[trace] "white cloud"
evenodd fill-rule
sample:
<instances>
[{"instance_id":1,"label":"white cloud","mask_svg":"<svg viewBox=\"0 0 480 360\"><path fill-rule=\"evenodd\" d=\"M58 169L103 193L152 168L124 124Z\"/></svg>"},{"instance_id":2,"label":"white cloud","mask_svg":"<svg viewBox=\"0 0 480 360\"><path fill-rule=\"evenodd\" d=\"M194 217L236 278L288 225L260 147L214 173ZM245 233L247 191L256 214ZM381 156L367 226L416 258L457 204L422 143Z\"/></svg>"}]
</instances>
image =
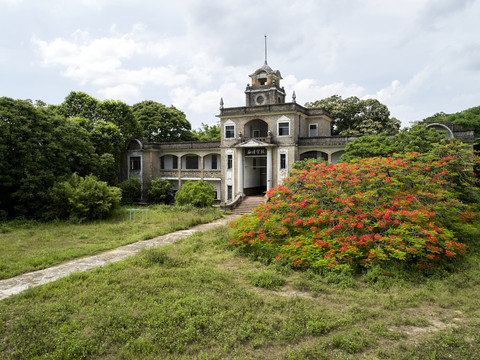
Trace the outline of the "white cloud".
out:
<instances>
[{"instance_id":1,"label":"white cloud","mask_svg":"<svg viewBox=\"0 0 480 360\"><path fill-rule=\"evenodd\" d=\"M171 90L169 95L172 99L172 102L174 106L181 109L183 108L187 108L192 101L197 95L197 91L191 87L187 86L183 87L178 87Z\"/></svg>"},{"instance_id":2,"label":"white cloud","mask_svg":"<svg viewBox=\"0 0 480 360\"><path fill-rule=\"evenodd\" d=\"M140 100L140 91L139 87L129 84L123 84L112 87L105 88L98 90L98 93L102 95L104 99L108 99L121 100L125 102L136 102Z\"/></svg>"},{"instance_id":3,"label":"white cloud","mask_svg":"<svg viewBox=\"0 0 480 360\"><path fill-rule=\"evenodd\" d=\"M339 95L343 97L358 96L364 93L365 89L363 87L356 84L346 84L343 82L334 83L322 85L318 85L318 81L311 79L306 79L298 80L294 75L288 75L283 80L283 84L285 88L290 90L290 95L287 90L287 101L291 101L292 92L295 90L298 103L302 104L306 102L311 102L335 95Z\"/></svg>"},{"instance_id":4,"label":"white cloud","mask_svg":"<svg viewBox=\"0 0 480 360\"><path fill-rule=\"evenodd\" d=\"M381 102L385 102L389 101L396 96L397 91L400 89L401 84L399 80L393 80L389 86L378 91L376 93L374 96L369 95L362 97L365 98L375 98Z\"/></svg>"},{"instance_id":5,"label":"white cloud","mask_svg":"<svg viewBox=\"0 0 480 360\"><path fill-rule=\"evenodd\" d=\"M56 38L50 42L33 38L32 42L38 48L45 66L63 68L62 74L66 77L74 80L82 85L89 84L100 87L98 92L104 95L127 91L135 94L126 96L127 98L136 97L140 95L138 86L149 84L167 86L167 87L185 84L189 75L177 73L176 67L172 65L162 66L141 66L142 59L158 62L162 58L168 55L171 46L169 41L160 41L155 42L142 40L144 28L141 24L136 24L130 33L120 34L115 26L111 27L111 35L92 39L91 34L85 31L78 30L73 33L71 39ZM130 63L132 59L136 60Z\"/></svg>"},{"instance_id":6,"label":"white cloud","mask_svg":"<svg viewBox=\"0 0 480 360\"><path fill-rule=\"evenodd\" d=\"M23 3L23 0L0 0L0 4L4 4L8 6L13 6L11 7L17 6Z\"/></svg>"},{"instance_id":7,"label":"white cloud","mask_svg":"<svg viewBox=\"0 0 480 360\"><path fill-rule=\"evenodd\" d=\"M229 107L244 106L245 103L244 90L239 83L229 82L221 85L218 89L212 90L200 91L188 86L176 88L170 91L169 95L172 99L174 107L181 109L187 113L187 117L192 124L194 128L199 127L201 122L209 124L216 123L217 119L214 117L219 113L220 99L223 98L225 107Z\"/></svg>"},{"instance_id":8,"label":"white cloud","mask_svg":"<svg viewBox=\"0 0 480 360\"><path fill-rule=\"evenodd\" d=\"M478 84L480 80L480 44L478 40L480 29L480 1L466 0L370 0L306 0L222 1L182 0L175 2L163 2L115 0L75 0L64 2L49 0L41 2L17 0L0 0L4 13L4 28L0 58L4 65L0 89L4 94L21 98L40 98L54 102L65 96L76 85L93 94L133 101L150 98L168 105L172 103L187 113L191 122L207 122L218 112L219 100L222 96L226 107L245 105L244 87L250 80L247 76L263 64L263 34L268 34L268 61L272 68L281 70L288 102L295 89L299 105L337 94L342 96L375 97L389 107L393 116L405 121L419 119L438 111L455 112L478 104Z\"/></svg>"}]
</instances>

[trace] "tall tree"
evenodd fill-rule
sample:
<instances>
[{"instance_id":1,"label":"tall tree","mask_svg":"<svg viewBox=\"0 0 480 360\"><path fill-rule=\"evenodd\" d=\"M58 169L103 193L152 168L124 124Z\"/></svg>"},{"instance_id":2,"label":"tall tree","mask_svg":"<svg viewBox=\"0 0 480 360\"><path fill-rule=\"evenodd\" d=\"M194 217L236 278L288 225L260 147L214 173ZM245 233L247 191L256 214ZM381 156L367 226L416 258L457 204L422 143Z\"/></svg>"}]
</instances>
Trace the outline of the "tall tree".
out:
<instances>
[{"instance_id":1,"label":"tall tree","mask_svg":"<svg viewBox=\"0 0 480 360\"><path fill-rule=\"evenodd\" d=\"M95 124L84 118L74 118L69 120L78 124L87 131L89 140L94 147L94 151L98 157L98 161L91 172L101 180L104 181L111 185L115 185L118 183L118 179L120 163L120 156L125 146L125 139L122 135L117 125L103 120L98 120Z\"/></svg>"},{"instance_id":2,"label":"tall tree","mask_svg":"<svg viewBox=\"0 0 480 360\"><path fill-rule=\"evenodd\" d=\"M394 117L390 117L390 113L387 107L375 99L371 99L361 100L357 97L351 97L344 99L338 95L334 95L328 98L304 104L308 107L320 107L328 111L333 119L332 124L332 135L363 135L378 134L384 132L388 134L393 134L397 133L400 127L400 121Z\"/></svg>"},{"instance_id":3,"label":"tall tree","mask_svg":"<svg viewBox=\"0 0 480 360\"><path fill-rule=\"evenodd\" d=\"M96 110L97 118L116 125L119 129L121 134L124 138L126 143L132 139L142 136L142 128L136 119L133 113L132 107L121 101L109 100L104 100L98 104Z\"/></svg>"},{"instance_id":4,"label":"tall tree","mask_svg":"<svg viewBox=\"0 0 480 360\"><path fill-rule=\"evenodd\" d=\"M193 130L193 133L196 139L200 141L205 141L220 140L220 126L218 123L213 125L209 125L207 124L201 123L201 128L196 130Z\"/></svg>"},{"instance_id":5,"label":"tall tree","mask_svg":"<svg viewBox=\"0 0 480 360\"><path fill-rule=\"evenodd\" d=\"M82 117L94 122L98 119L97 108L100 102L96 99L89 95L83 92L78 92L72 91L65 99L63 103L58 107L59 114L72 118L75 117Z\"/></svg>"},{"instance_id":6,"label":"tall tree","mask_svg":"<svg viewBox=\"0 0 480 360\"><path fill-rule=\"evenodd\" d=\"M90 140L88 132L77 124L63 117L55 115L46 109L33 106L30 102L23 100L15 100L4 97L0 99L0 209L10 216L38 216L43 206L43 197L50 186L59 178L67 176L76 171L81 175L92 173L98 161L98 157Z\"/></svg>"},{"instance_id":7,"label":"tall tree","mask_svg":"<svg viewBox=\"0 0 480 360\"><path fill-rule=\"evenodd\" d=\"M361 137L346 145L345 151L341 158L342 161L355 161L362 158L375 157L383 157L392 155L394 153L404 153L411 152L426 153L432 150L437 144L441 144L445 145L453 140L446 138L444 134L432 128L426 128L426 125L419 124L409 128L403 129L395 135L389 137L384 133L376 135L370 135Z\"/></svg>"},{"instance_id":8,"label":"tall tree","mask_svg":"<svg viewBox=\"0 0 480 360\"><path fill-rule=\"evenodd\" d=\"M184 113L173 106L167 107L165 105L152 101L144 101L134 105L133 110L134 116L144 129L144 137L151 142L166 142L185 141L196 140L191 130L191 125L186 118Z\"/></svg>"}]
</instances>

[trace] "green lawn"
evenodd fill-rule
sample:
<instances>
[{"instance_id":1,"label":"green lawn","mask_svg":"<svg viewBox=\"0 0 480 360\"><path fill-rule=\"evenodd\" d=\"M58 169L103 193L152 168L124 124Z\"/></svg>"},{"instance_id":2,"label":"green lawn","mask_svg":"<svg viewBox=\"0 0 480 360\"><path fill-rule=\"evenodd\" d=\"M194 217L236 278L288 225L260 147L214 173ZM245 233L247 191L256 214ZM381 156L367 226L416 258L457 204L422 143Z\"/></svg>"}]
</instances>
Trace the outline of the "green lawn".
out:
<instances>
[{"instance_id":1,"label":"green lawn","mask_svg":"<svg viewBox=\"0 0 480 360\"><path fill-rule=\"evenodd\" d=\"M136 221L130 220L128 207L123 207L117 210L111 219L81 224L66 222L57 222L15 221L0 224L0 279L8 278L23 273L49 267L71 259L94 254L137 241L147 239L174 231L187 228L193 225L208 222L221 216L220 212L211 208L203 209L160 205L149 207L148 220L143 221L137 212Z\"/></svg>"},{"instance_id":2,"label":"green lawn","mask_svg":"<svg viewBox=\"0 0 480 360\"><path fill-rule=\"evenodd\" d=\"M342 359L480 359L480 253L472 253L452 270L421 279L395 278L378 273L377 282L367 282L367 277L336 274L327 276L281 268L250 260L227 248L228 228L221 227L163 247L143 251L136 256L87 273L76 274L47 285L29 290L19 295L0 301L0 358L13 359Z\"/></svg>"}]
</instances>

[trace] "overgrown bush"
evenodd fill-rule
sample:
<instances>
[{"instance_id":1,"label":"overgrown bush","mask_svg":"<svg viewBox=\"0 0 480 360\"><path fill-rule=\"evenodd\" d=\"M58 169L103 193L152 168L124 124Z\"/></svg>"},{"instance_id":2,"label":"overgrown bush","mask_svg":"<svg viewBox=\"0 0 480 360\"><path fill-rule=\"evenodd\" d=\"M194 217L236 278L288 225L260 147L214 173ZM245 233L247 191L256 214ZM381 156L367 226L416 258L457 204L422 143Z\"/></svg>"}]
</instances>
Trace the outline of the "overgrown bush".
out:
<instances>
[{"instance_id":1,"label":"overgrown bush","mask_svg":"<svg viewBox=\"0 0 480 360\"><path fill-rule=\"evenodd\" d=\"M304 169L308 170L312 167L318 164L323 163L327 163L327 161L322 158L316 158L318 159L312 158L308 158L306 159L297 161L292 164L292 169L296 170L300 170Z\"/></svg>"},{"instance_id":2,"label":"overgrown bush","mask_svg":"<svg viewBox=\"0 0 480 360\"><path fill-rule=\"evenodd\" d=\"M215 187L206 181L188 181L182 185L181 190L177 191L175 195L175 201L177 205L184 205L191 204L197 207L207 207L212 205L216 195Z\"/></svg>"},{"instance_id":3,"label":"overgrown bush","mask_svg":"<svg viewBox=\"0 0 480 360\"><path fill-rule=\"evenodd\" d=\"M122 204L131 204L135 201L139 200L141 197L141 181L137 178L131 178L125 181L124 181L119 184L119 188L121 189L122 196L121 200Z\"/></svg>"},{"instance_id":4,"label":"overgrown bush","mask_svg":"<svg viewBox=\"0 0 480 360\"><path fill-rule=\"evenodd\" d=\"M471 153L452 143L446 146L438 146L427 154L410 153L386 158L369 158L357 162L332 165L321 163L306 170L295 170L283 183L268 191L268 202L259 206L251 213L232 223L234 230L231 245L243 247L257 253L276 254L275 260L295 266L330 270L348 270L393 262L407 262L423 269L430 267L441 261L457 257L466 251L466 245L458 240L457 234L467 234L474 229L473 225L475 205L458 199L475 199L479 189L474 186L476 180L472 171L472 164L477 160Z\"/></svg>"},{"instance_id":5,"label":"overgrown bush","mask_svg":"<svg viewBox=\"0 0 480 360\"><path fill-rule=\"evenodd\" d=\"M108 186L106 182L100 181L93 175L89 175L84 178L75 173L66 181L55 183L48 191L46 197L46 203L44 215L45 219L63 219L72 218L80 220L87 220L105 218L115 207L119 203L121 196L121 191L116 187Z\"/></svg>"},{"instance_id":6,"label":"overgrown bush","mask_svg":"<svg viewBox=\"0 0 480 360\"><path fill-rule=\"evenodd\" d=\"M158 178L151 181L149 189L147 193L148 201L151 203L165 203L169 202L172 198L172 184L167 180Z\"/></svg>"}]
</instances>

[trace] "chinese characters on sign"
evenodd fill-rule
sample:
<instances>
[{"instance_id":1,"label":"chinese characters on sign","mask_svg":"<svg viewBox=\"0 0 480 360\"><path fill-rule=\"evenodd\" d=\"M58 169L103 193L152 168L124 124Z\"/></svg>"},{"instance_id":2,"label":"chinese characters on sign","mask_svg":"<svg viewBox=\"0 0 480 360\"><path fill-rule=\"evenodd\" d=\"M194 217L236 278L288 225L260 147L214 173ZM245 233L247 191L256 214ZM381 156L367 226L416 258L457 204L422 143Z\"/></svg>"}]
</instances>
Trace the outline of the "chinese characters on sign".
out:
<instances>
[{"instance_id":1,"label":"chinese characters on sign","mask_svg":"<svg viewBox=\"0 0 480 360\"><path fill-rule=\"evenodd\" d=\"M246 148L245 151L245 156L253 156L266 155L266 149L264 148Z\"/></svg>"}]
</instances>

